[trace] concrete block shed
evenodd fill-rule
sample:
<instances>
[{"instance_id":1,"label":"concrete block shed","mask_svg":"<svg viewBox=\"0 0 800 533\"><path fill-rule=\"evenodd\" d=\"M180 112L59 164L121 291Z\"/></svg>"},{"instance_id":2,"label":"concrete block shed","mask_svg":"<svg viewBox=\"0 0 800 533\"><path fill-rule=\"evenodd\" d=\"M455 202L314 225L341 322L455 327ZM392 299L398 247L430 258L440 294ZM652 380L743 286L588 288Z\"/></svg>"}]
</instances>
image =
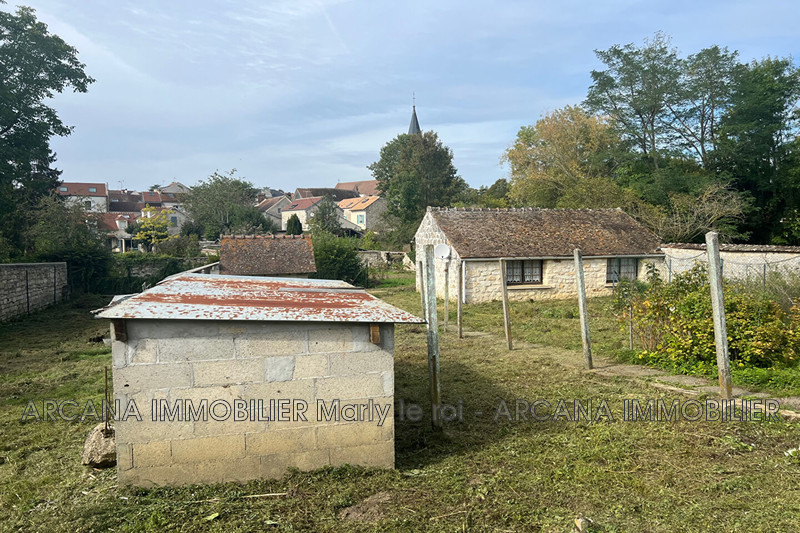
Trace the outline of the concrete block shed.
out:
<instances>
[{"instance_id":1,"label":"concrete block shed","mask_svg":"<svg viewBox=\"0 0 800 533\"><path fill-rule=\"evenodd\" d=\"M340 281L192 274L184 273L168 278L149 290L127 298L118 298L97 316L111 320L114 398L118 405L115 425L119 483L143 486L235 481L279 477L291 466L307 471L328 465L352 464L390 468L394 467L394 378L393 355L395 323L423 323L421 319L390 305L360 289Z\"/></svg>"}]
</instances>

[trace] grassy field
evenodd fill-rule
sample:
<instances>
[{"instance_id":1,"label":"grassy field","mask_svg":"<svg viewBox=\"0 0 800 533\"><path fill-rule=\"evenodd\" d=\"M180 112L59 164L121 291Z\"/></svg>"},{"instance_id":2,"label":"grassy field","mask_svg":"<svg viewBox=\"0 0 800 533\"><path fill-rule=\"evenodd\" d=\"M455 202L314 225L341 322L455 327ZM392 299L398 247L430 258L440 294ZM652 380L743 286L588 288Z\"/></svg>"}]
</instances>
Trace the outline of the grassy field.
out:
<instances>
[{"instance_id":1,"label":"grassy field","mask_svg":"<svg viewBox=\"0 0 800 533\"><path fill-rule=\"evenodd\" d=\"M83 299L0 327L0 530L7 531L529 531L570 531L579 512L595 521L589 531L800 531L800 462L784 453L800 444L800 427L784 422L635 422L622 420L623 400L671 397L622 379L605 379L557 364L561 347L537 347L507 351L499 336L471 336L459 341L452 332L441 337L442 390L445 402L463 405L464 420L449 423L442 434L433 433L426 423L397 422L396 431L397 470L385 471L345 467L308 473L292 472L281 480L150 490L117 487L114 469L97 471L79 465L83 439L93 424L19 422L27 399L70 398L79 401L102 398L103 367L110 362L107 348L90 340L108 328L87 314L103 300ZM493 420L503 399L510 406L516 400L606 400L615 419L595 422ZM399 326L396 337L396 400L427 406L427 365L424 326ZM579 346L565 324L576 323L567 304L537 305L540 314L551 314L523 328L522 316L513 317L516 331L526 331L523 337L569 347ZM419 296L405 283L374 290L380 297L418 313ZM497 307L469 309L466 322L468 329L498 330ZM597 337L598 346L614 347L625 338L611 322ZM282 496L246 497L276 493Z\"/></svg>"}]
</instances>

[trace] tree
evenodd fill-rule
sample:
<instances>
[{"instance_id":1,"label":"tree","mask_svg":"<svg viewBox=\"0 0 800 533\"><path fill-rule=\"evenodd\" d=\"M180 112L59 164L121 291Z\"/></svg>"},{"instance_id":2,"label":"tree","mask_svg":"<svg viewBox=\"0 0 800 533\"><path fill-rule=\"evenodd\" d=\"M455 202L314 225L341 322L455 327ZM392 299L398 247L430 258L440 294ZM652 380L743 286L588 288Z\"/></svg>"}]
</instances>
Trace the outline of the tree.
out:
<instances>
[{"instance_id":1,"label":"tree","mask_svg":"<svg viewBox=\"0 0 800 533\"><path fill-rule=\"evenodd\" d=\"M429 131L422 134L407 135L402 134L386 144L381 150L379 160L368 166L387 201L387 208L385 215L398 237L397 241L408 242L423 216L428 206L449 206L459 198L468 187L458 173L452 162L453 156L452 151L440 141L436 133Z\"/></svg>"},{"instance_id":2,"label":"tree","mask_svg":"<svg viewBox=\"0 0 800 533\"><path fill-rule=\"evenodd\" d=\"M717 171L730 176L737 189L748 192L754 200L755 214L747 222L744 230L752 232L754 242L767 242L781 232L780 222L788 212L800 206L798 164L798 145L797 136L798 116L796 107L800 94L800 70L788 59L766 59L737 67L730 106L721 121L718 148L714 154Z\"/></svg>"},{"instance_id":3,"label":"tree","mask_svg":"<svg viewBox=\"0 0 800 533\"><path fill-rule=\"evenodd\" d=\"M309 226L312 232L316 232L323 231L334 235L341 236L343 232L341 226L340 217L337 206L330 197L326 196L319 202L316 210L313 213L309 222Z\"/></svg>"},{"instance_id":4,"label":"tree","mask_svg":"<svg viewBox=\"0 0 800 533\"><path fill-rule=\"evenodd\" d=\"M571 204L580 203L575 197L578 190L585 189L588 193L585 198L587 204L596 204L597 193L581 183L590 180L593 187L601 187L612 191L612 196L619 194L618 187L610 181L612 162L609 154L619 145L619 140L609 122L605 118L588 115L581 107L568 106L542 117L535 125L522 127L518 133L516 141L504 154L503 161L509 163L511 168L511 181L509 195L517 204L545 207L564 207L564 199L569 193L572 197L567 203ZM602 207L597 205L583 205L580 207Z\"/></svg>"},{"instance_id":5,"label":"tree","mask_svg":"<svg viewBox=\"0 0 800 533\"><path fill-rule=\"evenodd\" d=\"M148 206L143 209L144 216L139 219L135 229L135 233L131 233L133 239L143 244L147 251L152 251L161 243L170 239L169 231L170 221L168 216L174 212L167 210L158 210L152 207Z\"/></svg>"},{"instance_id":6,"label":"tree","mask_svg":"<svg viewBox=\"0 0 800 533\"><path fill-rule=\"evenodd\" d=\"M322 231L314 232L312 239L313 243L316 268L315 278L323 279L339 279L358 286L365 286L368 281L368 272L358 254L355 239L338 237L332 234Z\"/></svg>"},{"instance_id":7,"label":"tree","mask_svg":"<svg viewBox=\"0 0 800 533\"><path fill-rule=\"evenodd\" d=\"M675 133L677 146L698 158L703 168L708 170L711 164L709 154L717 148L719 120L730 104L733 88L735 70L738 64L736 51L731 52L726 48L712 46L690 56L681 63L682 70L680 84L675 94L676 98L667 100L667 106L671 115L670 128Z\"/></svg>"},{"instance_id":8,"label":"tree","mask_svg":"<svg viewBox=\"0 0 800 533\"><path fill-rule=\"evenodd\" d=\"M615 45L607 50L595 50L596 55L606 66L607 70L590 72L593 82L589 89L586 104L590 110L613 117L623 138L631 141L645 158L649 158L654 168L659 167L659 156L665 148L664 135L671 121L668 115L668 102L676 100L681 72L681 63L674 48L670 48L670 38L659 32L641 48L628 44L623 46Z\"/></svg>"},{"instance_id":9,"label":"tree","mask_svg":"<svg viewBox=\"0 0 800 533\"><path fill-rule=\"evenodd\" d=\"M98 228L98 215L93 213L85 213L79 205L67 205L60 196L53 194L40 198L31 213L33 222L26 228L23 237L28 244L27 257L32 261L67 261L70 286L74 289L92 290L107 272L110 259L110 248L106 242L105 236Z\"/></svg>"},{"instance_id":10,"label":"tree","mask_svg":"<svg viewBox=\"0 0 800 533\"><path fill-rule=\"evenodd\" d=\"M192 188L186 199L186 208L196 223L205 229L205 238L216 239L223 233L264 233L274 230L274 226L255 208L256 191L252 183L237 178L235 169L225 174L215 173Z\"/></svg>"},{"instance_id":11,"label":"tree","mask_svg":"<svg viewBox=\"0 0 800 533\"><path fill-rule=\"evenodd\" d=\"M84 65L77 60L77 50L55 35L50 34L45 24L37 20L33 8L21 6L13 13L0 10L0 119L0 242L4 241L14 254L24 252L23 236L30 218L25 215L57 185L60 172L50 166L56 161L48 143L53 135L66 136L71 132L71 128L62 123L55 110L46 103L58 93L70 88L77 92L86 92L93 79L85 74Z\"/></svg>"},{"instance_id":12,"label":"tree","mask_svg":"<svg viewBox=\"0 0 800 533\"><path fill-rule=\"evenodd\" d=\"M739 193L721 184L711 184L698 194L694 195L677 193L670 196L668 208L660 207L641 214L640 219L655 233L666 242L693 242L709 231L715 231L728 240L742 236L738 230L738 226L744 218L746 203Z\"/></svg>"},{"instance_id":13,"label":"tree","mask_svg":"<svg viewBox=\"0 0 800 533\"><path fill-rule=\"evenodd\" d=\"M291 235L299 235L303 233L302 224L299 219L298 215L295 213L290 216L287 221L286 234Z\"/></svg>"}]
</instances>

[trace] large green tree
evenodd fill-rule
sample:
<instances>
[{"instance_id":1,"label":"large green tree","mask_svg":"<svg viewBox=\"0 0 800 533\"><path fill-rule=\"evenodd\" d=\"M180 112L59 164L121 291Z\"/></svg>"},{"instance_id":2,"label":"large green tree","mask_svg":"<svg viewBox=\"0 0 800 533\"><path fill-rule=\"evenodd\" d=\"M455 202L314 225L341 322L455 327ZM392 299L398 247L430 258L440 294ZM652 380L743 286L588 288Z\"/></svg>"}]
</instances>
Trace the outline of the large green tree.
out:
<instances>
[{"instance_id":1,"label":"large green tree","mask_svg":"<svg viewBox=\"0 0 800 533\"><path fill-rule=\"evenodd\" d=\"M665 141L665 134L669 131L668 102L676 100L681 72L681 63L676 50L670 46L670 39L658 32L652 40L646 40L644 46L638 47L631 44L613 46L607 50L595 50L596 55L608 67L604 70L592 70L591 75L593 82L589 89L586 103L590 110L613 117L622 136L636 146L642 155L650 160L654 168L658 168L661 156L668 147Z\"/></svg>"},{"instance_id":2,"label":"large green tree","mask_svg":"<svg viewBox=\"0 0 800 533\"><path fill-rule=\"evenodd\" d=\"M729 110L721 119L719 147L714 154L717 170L731 177L736 188L751 194L756 209L744 228L751 232L754 242L767 242L781 233L781 222L788 212L800 207L800 166L797 135L798 121L797 103L800 98L800 70L788 58L768 59L737 66Z\"/></svg>"},{"instance_id":3,"label":"large green tree","mask_svg":"<svg viewBox=\"0 0 800 533\"><path fill-rule=\"evenodd\" d=\"M49 146L50 137L68 135L72 130L60 120L56 112L49 104L54 95L70 88L77 92L86 92L88 85L95 81L84 72L84 65L77 58L78 51L56 35L50 34L46 25L37 20L33 9L21 5L14 13L0 10L0 109L0 245L8 256L24 253L23 236L32 219L29 214L36 206L39 200L57 185L59 172L51 167L56 158Z\"/></svg>"},{"instance_id":4,"label":"large green tree","mask_svg":"<svg viewBox=\"0 0 800 533\"><path fill-rule=\"evenodd\" d=\"M201 181L192 188L185 201L187 209L197 225L204 228L206 238L217 239L223 233L262 233L275 231L274 224L261 214L255 206L257 190L252 183L236 177L235 169L223 174L216 172L206 179Z\"/></svg>"},{"instance_id":5,"label":"large green tree","mask_svg":"<svg viewBox=\"0 0 800 533\"><path fill-rule=\"evenodd\" d=\"M453 154L451 149L443 144L434 131L428 131L421 134L402 134L386 144L381 150L379 160L368 166L379 183L379 188L387 201L386 215L390 225L398 235L396 242L407 242L421 220L428 206L450 206L468 189L466 183L458 174L453 162Z\"/></svg>"}]
</instances>

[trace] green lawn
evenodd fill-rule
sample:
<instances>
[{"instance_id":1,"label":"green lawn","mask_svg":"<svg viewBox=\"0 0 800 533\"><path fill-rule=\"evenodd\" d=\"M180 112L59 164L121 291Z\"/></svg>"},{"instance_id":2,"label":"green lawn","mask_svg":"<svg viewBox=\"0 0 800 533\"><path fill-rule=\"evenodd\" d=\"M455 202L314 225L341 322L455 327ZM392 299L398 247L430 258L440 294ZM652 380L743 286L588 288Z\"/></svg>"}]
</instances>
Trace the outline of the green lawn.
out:
<instances>
[{"instance_id":1,"label":"green lawn","mask_svg":"<svg viewBox=\"0 0 800 533\"><path fill-rule=\"evenodd\" d=\"M448 423L442 435L431 432L427 423L398 422L396 429L396 471L337 468L307 473L293 472L281 480L149 490L116 487L114 469L97 471L80 466L81 443L92 424L19 422L26 400L47 398L100 399L104 366L110 363L107 349L88 340L107 329L105 323L91 319L88 310L104 302L81 300L0 327L0 529L10 531L533 531L569 531L579 512L595 521L591 531L800 531L800 464L783 453L800 445L800 427L784 422L634 422L621 420L623 400L672 397L620 378L606 379L557 364L552 357L556 347L506 350L500 336L473 336L459 341L453 331L440 337L443 401L464 404L464 421ZM589 422L492 420L501 401L546 399L554 404L558 399L607 401L616 421ZM396 399L427 406L427 366L425 326L399 326L396 335ZM525 326L522 304L512 307L515 334L535 343L578 347L576 319L568 317L571 305L563 303L535 305L541 316ZM374 289L380 297L418 313L420 299L409 285ZM466 312L467 329L498 330L497 306L474 307ZM612 322L597 334L598 350L611 349L625 339ZM376 495L377 504L360 507L361 522L340 517L343 510ZM604 304L593 301L593 313L599 313Z\"/></svg>"}]
</instances>

